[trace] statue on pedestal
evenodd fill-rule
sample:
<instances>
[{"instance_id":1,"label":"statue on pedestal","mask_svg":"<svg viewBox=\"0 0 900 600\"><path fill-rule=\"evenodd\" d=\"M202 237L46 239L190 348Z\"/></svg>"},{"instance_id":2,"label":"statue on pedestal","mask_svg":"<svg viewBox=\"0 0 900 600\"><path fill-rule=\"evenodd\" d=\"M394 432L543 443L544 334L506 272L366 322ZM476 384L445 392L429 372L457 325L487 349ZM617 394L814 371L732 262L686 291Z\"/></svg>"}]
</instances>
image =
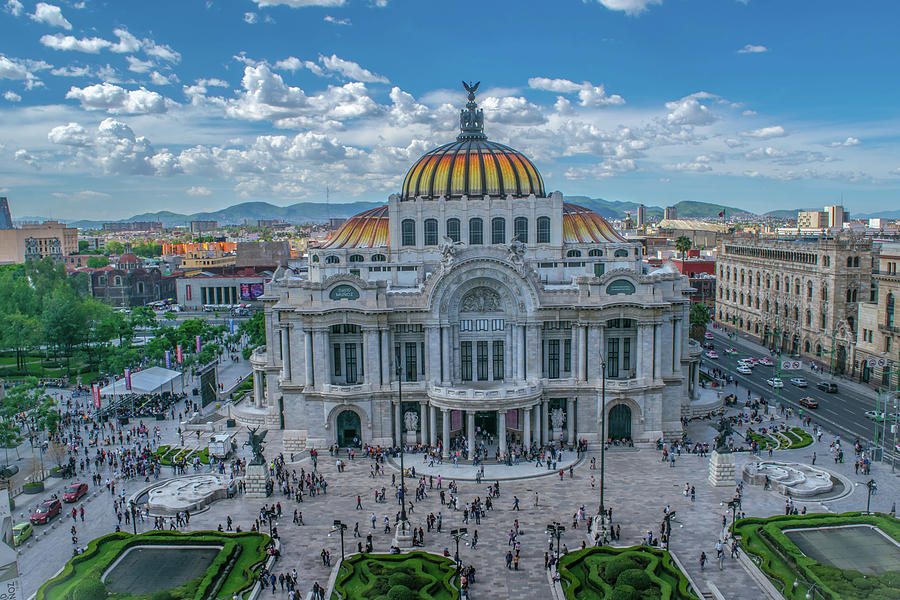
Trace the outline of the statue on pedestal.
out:
<instances>
[{"instance_id":1,"label":"statue on pedestal","mask_svg":"<svg viewBox=\"0 0 900 600\"><path fill-rule=\"evenodd\" d=\"M264 448L264 439L267 433L267 430L263 431L262 434L256 434L260 427L258 426L252 429L248 426L249 440L242 445L251 447L252 457L249 465L264 465L266 461L263 454Z\"/></svg>"},{"instance_id":2,"label":"statue on pedestal","mask_svg":"<svg viewBox=\"0 0 900 600\"><path fill-rule=\"evenodd\" d=\"M731 451L730 447L728 444L728 438L732 435L733 431L729 420L723 417L718 422L717 426L718 434L715 439L715 451L721 454L730 453Z\"/></svg>"}]
</instances>

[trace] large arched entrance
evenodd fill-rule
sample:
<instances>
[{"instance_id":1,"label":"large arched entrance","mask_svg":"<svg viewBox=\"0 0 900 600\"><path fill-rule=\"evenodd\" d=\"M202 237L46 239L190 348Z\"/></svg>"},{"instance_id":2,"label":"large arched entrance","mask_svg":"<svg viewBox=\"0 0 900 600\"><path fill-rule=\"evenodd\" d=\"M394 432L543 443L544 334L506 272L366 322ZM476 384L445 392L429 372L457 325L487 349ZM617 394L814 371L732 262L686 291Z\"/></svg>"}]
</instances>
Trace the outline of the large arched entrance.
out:
<instances>
[{"instance_id":1,"label":"large arched entrance","mask_svg":"<svg viewBox=\"0 0 900 600\"><path fill-rule=\"evenodd\" d=\"M337 444L342 447L359 446L361 441L361 426L360 417L353 410L344 410L336 417L336 430Z\"/></svg>"},{"instance_id":2,"label":"large arched entrance","mask_svg":"<svg viewBox=\"0 0 900 600\"><path fill-rule=\"evenodd\" d=\"M609 416L608 437L612 439L622 440L623 439L631 439L631 435L632 413L631 408L624 404L618 404L609 410Z\"/></svg>"}]
</instances>

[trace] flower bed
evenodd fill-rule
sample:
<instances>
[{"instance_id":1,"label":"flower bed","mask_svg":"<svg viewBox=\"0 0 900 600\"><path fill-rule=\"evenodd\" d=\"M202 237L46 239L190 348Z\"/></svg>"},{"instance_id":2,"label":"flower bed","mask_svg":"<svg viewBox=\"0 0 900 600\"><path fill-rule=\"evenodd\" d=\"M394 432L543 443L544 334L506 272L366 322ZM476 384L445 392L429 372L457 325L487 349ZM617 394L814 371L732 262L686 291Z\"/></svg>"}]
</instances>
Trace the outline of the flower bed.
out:
<instances>
[{"instance_id":1,"label":"flower bed","mask_svg":"<svg viewBox=\"0 0 900 600\"><path fill-rule=\"evenodd\" d=\"M217 597L230 597L234 594L242 595L252 587L258 575L259 569L266 557L267 535L256 533L223 533L208 531L185 533L170 531L154 531L135 536L123 532L110 534L91 541L84 553L71 559L60 574L39 587L34 600L69 600L73 598L103 598L109 593L100 577L129 548L136 545L160 545L221 546L221 550L202 576L165 592L157 592L152 595L163 594L173 600L204 600ZM115 594L115 600L147 600L147 595Z\"/></svg>"},{"instance_id":2,"label":"flower bed","mask_svg":"<svg viewBox=\"0 0 900 600\"><path fill-rule=\"evenodd\" d=\"M459 594L454 562L450 559L423 552L412 552L401 554L356 554L342 562L331 600L354 600L364 598L368 600L458 600Z\"/></svg>"},{"instance_id":3,"label":"flower bed","mask_svg":"<svg viewBox=\"0 0 900 600\"><path fill-rule=\"evenodd\" d=\"M596 547L570 553L560 558L559 571L566 600L593 600L597 599L626 600L695 600L699 597L692 591L686 577L674 563L669 552L647 546L638 546L629 548Z\"/></svg>"},{"instance_id":4,"label":"flower bed","mask_svg":"<svg viewBox=\"0 0 900 600\"><path fill-rule=\"evenodd\" d=\"M802 528L822 528L853 525L873 525L900 542L900 521L885 514L844 513L840 514L810 514L799 516L776 516L765 519L749 518L738 521L735 530L745 551L750 555L788 600L802 600L809 588L805 584L794 587L794 582L800 580L816 584L824 597L833 600L886 600L900 598L900 571L891 571L877 575L865 575L855 570L844 570L818 562L805 554L785 535L784 530Z\"/></svg>"}]
</instances>

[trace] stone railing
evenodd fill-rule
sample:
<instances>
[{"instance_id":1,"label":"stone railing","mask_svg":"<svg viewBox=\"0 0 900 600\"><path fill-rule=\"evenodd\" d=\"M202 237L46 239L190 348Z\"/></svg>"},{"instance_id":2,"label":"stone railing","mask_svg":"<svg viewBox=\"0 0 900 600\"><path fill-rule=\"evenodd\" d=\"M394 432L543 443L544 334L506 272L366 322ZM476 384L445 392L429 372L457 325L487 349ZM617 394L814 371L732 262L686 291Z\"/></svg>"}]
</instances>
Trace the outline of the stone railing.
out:
<instances>
[{"instance_id":1,"label":"stone railing","mask_svg":"<svg viewBox=\"0 0 900 600\"><path fill-rule=\"evenodd\" d=\"M487 410L494 409L516 408L531 405L535 399L540 398L543 388L541 383L532 381L515 384L499 384L495 386L471 387L462 385L456 386L429 386L427 390L428 396L437 406L454 409L470 409L474 406Z\"/></svg>"}]
</instances>

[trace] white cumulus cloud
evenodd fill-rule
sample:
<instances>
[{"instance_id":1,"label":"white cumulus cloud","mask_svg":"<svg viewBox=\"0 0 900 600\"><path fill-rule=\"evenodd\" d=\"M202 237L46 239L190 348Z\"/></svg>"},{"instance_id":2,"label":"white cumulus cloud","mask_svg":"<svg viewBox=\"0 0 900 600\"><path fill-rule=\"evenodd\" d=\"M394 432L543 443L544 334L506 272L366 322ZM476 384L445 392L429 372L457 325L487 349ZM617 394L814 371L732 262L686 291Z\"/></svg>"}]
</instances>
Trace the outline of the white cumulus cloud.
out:
<instances>
[{"instance_id":1,"label":"white cumulus cloud","mask_svg":"<svg viewBox=\"0 0 900 600\"><path fill-rule=\"evenodd\" d=\"M208 196L212 195L212 191L208 188L203 186L191 186L186 192L188 195L197 197L202 196Z\"/></svg>"},{"instance_id":2,"label":"white cumulus cloud","mask_svg":"<svg viewBox=\"0 0 900 600\"><path fill-rule=\"evenodd\" d=\"M22 15L24 11L24 6L20 0L8 0L5 5L5 11L17 17Z\"/></svg>"},{"instance_id":3,"label":"white cumulus cloud","mask_svg":"<svg viewBox=\"0 0 900 600\"><path fill-rule=\"evenodd\" d=\"M76 51L85 53L96 54L112 45L109 41L98 37L84 38L77 38L71 35L55 34L48 34L40 37L40 43L45 46L55 50L66 51Z\"/></svg>"},{"instance_id":4,"label":"white cumulus cloud","mask_svg":"<svg viewBox=\"0 0 900 600\"><path fill-rule=\"evenodd\" d=\"M329 57L325 56L319 56L319 62L328 70L338 73L351 80L370 83L390 83L386 77L373 73L355 62L342 59L333 54Z\"/></svg>"},{"instance_id":5,"label":"white cumulus cloud","mask_svg":"<svg viewBox=\"0 0 900 600\"><path fill-rule=\"evenodd\" d=\"M662 0L596 0L603 6L610 10L621 11L629 15L638 15L647 10L650 5L658 5L662 4Z\"/></svg>"},{"instance_id":6,"label":"white cumulus cloud","mask_svg":"<svg viewBox=\"0 0 900 600\"><path fill-rule=\"evenodd\" d=\"M765 127L742 133L745 136L762 139L766 139L785 136L788 134L782 126L778 125L774 126Z\"/></svg>"},{"instance_id":7,"label":"white cumulus cloud","mask_svg":"<svg viewBox=\"0 0 900 600\"><path fill-rule=\"evenodd\" d=\"M110 45L110 51L117 53L132 53L141 49L141 41L125 29L121 28L116 28L113 32L119 39L117 43Z\"/></svg>"},{"instance_id":8,"label":"white cumulus cloud","mask_svg":"<svg viewBox=\"0 0 900 600\"><path fill-rule=\"evenodd\" d=\"M829 147L846 147L857 146L861 144L861 142L858 138L852 137L848 137L843 141L836 141L829 144Z\"/></svg>"},{"instance_id":9,"label":"white cumulus cloud","mask_svg":"<svg viewBox=\"0 0 900 600\"><path fill-rule=\"evenodd\" d=\"M75 122L71 122L66 125L61 125L53 128L48 134L48 138L51 143L70 146L84 146L88 144L90 138L85 129L79 124Z\"/></svg>"},{"instance_id":10,"label":"white cumulus cloud","mask_svg":"<svg viewBox=\"0 0 900 600\"><path fill-rule=\"evenodd\" d=\"M72 25L62 14L61 9L57 6L48 4L40 1L35 7L35 12L29 16L32 20L46 24L53 27L59 27L68 30L72 30Z\"/></svg>"},{"instance_id":11,"label":"white cumulus cloud","mask_svg":"<svg viewBox=\"0 0 900 600\"><path fill-rule=\"evenodd\" d=\"M134 56L128 55L130 56L126 56L126 60L129 64L128 69L133 72L142 73L148 73L154 66L154 62L149 60L148 61L144 61Z\"/></svg>"},{"instance_id":12,"label":"white cumulus cloud","mask_svg":"<svg viewBox=\"0 0 900 600\"><path fill-rule=\"evenodd\" d=\"M566 79L558 78L534 77L528 79L529 88L565 94L577 92L580 105L584 107L598 107L624 104L625 100L619 95L615 94L611 96L606 93L605 88L602 84L597 86L588 81L577 83ZM568 106L565 100L557 103L557 109L564 113Z\"/></svg>"},{"instance_id":13,"label":"white cumulus cloud","mask_svg":"<svg viewBox=\"0 0 900 600\"><path fill-rule=\"evenodd\" d=\"M119 86L106 82L82 88L72 87L66 95L66 98L80 101L82 108L93 110L105 110L114 114L136 114L163 113L167 110L165 98L159 94L141 87L136 90L129 91Z\"/></svg>"},{"instance_id":14,"label":"white cumulus cloud","mask_svg":"<svg viewBox=\"0 0 900 600\"><path fill-rule=\"evenodd\" d=\"M277 61L274 65L274 68L280 70L286 70L294 72L300 69L306 69L318 76L325 76L325 71L317 63L307 60L302 60L292 56L285 59Z\"/></svg>"},{"instance_id":15,"label":"white cumulus cloud","mask_svg":"<svg viewBox=\"0 0 900 600\"><path fill-rule=\"evenodd\" d=\"M716 120L716 116L709 110L707 106L700 102L703 92L685 97L677 101L665 103L666 108L670 111L666 117L667 123L671 125L695 125L697 126L710 124Z\"/></svg>"},{"instance_id":16,"label":"white cumulus cloud","mask_svg":"<svg viewBox=\"0 0 900 600\"><path fill-rule=\"evenodd\" d=\"M253 12L245 12L243 16L243 22L250 24L256 24L258 21L258 17L257 13Z\"/></svg>"},{"instance_id":17,"label":"white cumulus cloud","mask_svg":"<svg viewBox=\"0 0 900 600\"><path fill-rule=\"evenodd\" d=\"M351 20L348 18L337 18L330 15L326 15L323 20L328 23L339 25L347 26L351 25Z\"/></svg>"},{"instance_id":18,"label":"white cumulus cloud","mask_svg":"<svg viewBox=\"0 0 900 600\"><path fill-rule=\"evenodd\" d=\"M3 97L7 100L11 102L20 102L22 98L20 95L10 90L9 90L4 93Z\"/></svg>"},{"instance_id":19,"label":"white cumulus cloud","mask_svg":"<svg viewBox=\"0 0 900 600\"><path fill-rule=\"evenodd\" d=\"M769 48L763 45L746 44L744 47L738 50L738 53L750 54L757 53L764 53L769 51Z\"/></svg>"}]
</instances>

